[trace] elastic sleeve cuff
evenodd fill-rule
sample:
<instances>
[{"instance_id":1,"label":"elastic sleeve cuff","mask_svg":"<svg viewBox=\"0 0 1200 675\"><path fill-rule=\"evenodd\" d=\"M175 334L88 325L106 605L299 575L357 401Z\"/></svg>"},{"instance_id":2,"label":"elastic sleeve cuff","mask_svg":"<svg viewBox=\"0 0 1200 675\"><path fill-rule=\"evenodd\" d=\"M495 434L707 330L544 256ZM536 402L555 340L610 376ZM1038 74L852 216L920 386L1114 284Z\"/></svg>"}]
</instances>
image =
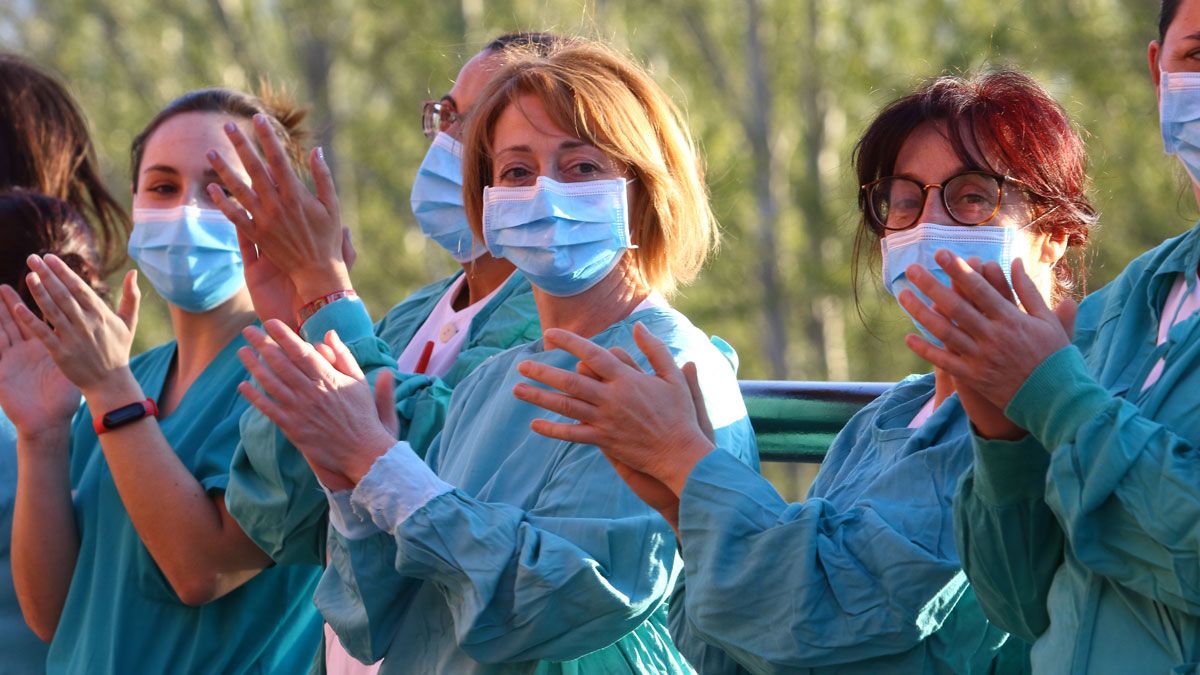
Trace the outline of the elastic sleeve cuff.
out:
<instances>
[{"instance_id":1,"label":"elastic sleeve cuff","mask_svg":"<svg viewBox=\"0 0 1200 675\"><path fill-rule=\"evenodd\" d=\"M1041 497L1044 493L1050 456L1038 440L1030 433L1019 441L989 440L972 434L974 453L974 479L975 491L982 500L993 506L1000 507Z\"/></svg>"},{"instance_id":2,"label":"elastic sleeve cuff","mask_svg":"<svg viewBox=\"0 0 1200 675\"><path fill-rule=\"evenodd\" d=\"M679 527L685 545L699 533L708 533L723 526L722 520L736 513L738 518L764 528L776 521L778 515L787 505L765 478L727 451L717 448L697 463L688 477L680 496L679 509Z\"/></svg>"},{"instance_id":3,"label":"elastic sleeve cuff","mask_svg":"<svg viewBox=\"0 0 1200 675\"><path fill-rule=\"evenodd\" d=\"M321 342L330 329L336 331L340 339L347 344L360 339L374 337L373 324L363 302L357 298L341 298L321 308L301 325L300 331L305 340L311 343Z\"/></svg>"},{"instance_id":4,"label":"elastic sleeve cuff","mask_svg":"<svg viewBox=\"0 0 1200 675\"><path fill-rule=\"evenodd\" d=\"M1079 350L1072 345L1060 349L1045 360L1034 370L1009 403L1005 411L1007 417L1036 437L1046 449L1051 451L1072 440L1080 426L1097 416L1111 400L1111 396L1091 376Z\"/></svg>"},{"instance_id":5,"label":"elastic sleeve cuff","mask_svg":"<svg viewBox=\"0 0 1200 675\"><path fill-rule=\"evenodd\" d=\"M367 515L382 530L392 532L411 515L436 497L452 491L453 487L439 478L413 451L407 442L399 441L386 453L378 458L354 490L351 499L352 507Z\"/></svg>"},{"instance_id":6,"label":"elastic sleeve cuff","mask_svg":"<svg viewBox=\"0 0 1200 675\"><path fill-rule=\"evenodd\" d=\"M354 509L351 502L352 491L348 489L332 492L322 485L329 503L329 523L339 535L348 540L355 541L365 539L372 535L380 532L371 519L360 516Z\"/></svg>"}]
</instances>

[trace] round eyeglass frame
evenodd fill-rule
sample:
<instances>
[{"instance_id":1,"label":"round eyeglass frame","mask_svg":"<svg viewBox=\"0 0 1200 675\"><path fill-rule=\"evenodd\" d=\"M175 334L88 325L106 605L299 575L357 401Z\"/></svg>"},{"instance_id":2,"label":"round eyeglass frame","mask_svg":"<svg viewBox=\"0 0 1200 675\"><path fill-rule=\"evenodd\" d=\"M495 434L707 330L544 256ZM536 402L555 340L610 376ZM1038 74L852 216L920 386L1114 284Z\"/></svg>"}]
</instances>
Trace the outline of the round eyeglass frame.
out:
<instances>
[{"instance_id":1,"label":"round eyeglass frame","mask_svg":"<svg viewBox=\"0 0 1200 675\"><path fill-rule=\"evenodd\" d=\"M447 132L451 125L466 118L466 113L460 113L457 109L457 104L453 97L447 95L438 100L427 100L423 102L421 123L423 134L430 140L434 139L439 131Z\"/></svg>"},{"instance_id":2,"label":"round eyeglass frame","mask_svg":"<svg viewBox=\"0 0 1200 675\"><path fill-rule=\"evenodd\" d=\"M1005 183L1012 183L1022 186L1024 190L1029 190L1028 184L1021 180L1008 175L979 170L971 170L954 175L940 183L922 184L917 180L904 176L885 176L866 184L860 186L860 201L877 233L885 231L893 232L910 229L918 224L931 189L938 188L943 206L947 214L957 225L971 227L984 225L993 220L999 213L1002 204ZM944 187L959 178L972 175L987 177L996 180L996 194L994 207L987 217L977 222L962 221L956 217L947 201ZM876 212L871 191L888 180L905 180L918 187L922 195L922 209L914 217L913 221L903 226L889 226Z\"/></svg>"}]
</instances>

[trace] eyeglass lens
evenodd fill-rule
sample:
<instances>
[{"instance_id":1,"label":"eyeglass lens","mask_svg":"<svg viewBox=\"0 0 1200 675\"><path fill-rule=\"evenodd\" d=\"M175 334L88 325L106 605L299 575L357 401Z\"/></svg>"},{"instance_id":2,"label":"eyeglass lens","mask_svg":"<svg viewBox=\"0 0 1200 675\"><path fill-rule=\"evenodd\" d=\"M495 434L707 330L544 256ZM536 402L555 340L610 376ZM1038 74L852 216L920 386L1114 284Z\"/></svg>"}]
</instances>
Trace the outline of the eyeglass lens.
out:
<instances>
[{"instance_id":1,"label":"eyeglass lens","mask_svg":"<svg viewBox=\"0 0 1200 675\"><path fill-rule=\"evenodd\" d=\"M943 203L949 215L960 223L971 225L983 223L992 217L998 209L1000 194L1000 181L997 177L980 173L964 173L951 178L941 187ZM872 187L869 198L873 216L887 229L904 229L915 224L924 209L926 195L922 185L910 179L899 177L891 177L878 182Z\"/></svg>"}]
</instances>

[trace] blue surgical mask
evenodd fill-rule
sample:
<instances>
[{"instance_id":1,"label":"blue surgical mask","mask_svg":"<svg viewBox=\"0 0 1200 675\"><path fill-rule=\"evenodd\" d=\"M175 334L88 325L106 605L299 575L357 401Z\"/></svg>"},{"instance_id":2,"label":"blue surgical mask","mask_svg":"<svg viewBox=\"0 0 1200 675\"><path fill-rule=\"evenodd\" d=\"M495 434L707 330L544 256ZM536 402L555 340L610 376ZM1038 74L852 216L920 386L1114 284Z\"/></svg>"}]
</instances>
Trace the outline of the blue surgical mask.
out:
<instances>
[{"instance_id":1,"label":"blue surgical mask","mask_svg":"<svg viewBox=\"0 0 1200 675\"><path fill-rule=\"evenodd\" d=\"M952 285L949 276L934 259L935 251L946 249L963 259L978 257L982 262L997 262L1010 282L1014 243L1018 229L998 226L951 226L923 223L912 228L890 234L881 240L883 263L882 269L884 285L891 294L898 298L901 291L906 288L912 291L927 305L932 305L931 300L907 279L905 271L912 264L921 265L945 286ZM920 323L913 319L915 326L926 339L940 347L942 343L931 335Z\"/></svg>"},{"instance_id":2,"label":"blue surgical mask","mask_svg":"<svg viewBox=\"0 0 1200 675\"><path fill-rule=\"evenodd\" d=\"M133 226L128 245L128 253L155 289L166 301L186 311L196 313L208 311L229 299L244 286L243 262L238 243L235 225L219 211L189 206L167 209L134 208Z\"/></svg>"},{"instance_id":3,"label":"blue surgical mask","mask_svg":"<svg viewBox=\"0 0 1200 675\"><path fill-rule=\"evenodd\" d=\"M573 296L588 290L614 269L626 249L632 248L628 217L626 180L622 178L572 183L559 183L541 175L535 185L520 187L487 187L484 192L483 232L486 245L494 256L506 258L537 287L554 296Z\"/></svg>"},{"instance_id":4,"label":"blue surgical mask","mask_svg":"<svg viewBox=\"0 0 1200 675\"><path fill-rule=\"evenodd\" d=\"M410 201L412 210L422 232L445 249L460 263L469 262L486 252L486 248L476 241L467 220L463 204L462 185L462 144L446 133L439 132L427 152L414 181Z\"/></svg>"},{"instance_id":5,"label":"blue surgical mask","mask_svg":"<svg viewBox=\"0 0 1200 675\"><path fill-rule=\"evenodd\" d=\"M1186 72L1167 72L1163 71L1160 80L1160 125L1166 153L1178 157L1194 181L1200 182L1200 73Z\"/></svg>"}]
</instances>

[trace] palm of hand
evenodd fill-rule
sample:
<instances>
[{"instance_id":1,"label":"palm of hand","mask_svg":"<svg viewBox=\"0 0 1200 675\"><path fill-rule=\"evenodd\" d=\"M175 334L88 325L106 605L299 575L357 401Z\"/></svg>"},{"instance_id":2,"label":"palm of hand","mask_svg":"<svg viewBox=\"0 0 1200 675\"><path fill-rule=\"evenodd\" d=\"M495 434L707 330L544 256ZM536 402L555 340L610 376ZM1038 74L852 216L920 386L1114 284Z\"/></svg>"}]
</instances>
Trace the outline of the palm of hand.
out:
<instances>
[{"instance_id":1,"label":"palm of hand","mask_svg":"<svg viewBox=\"0 0 1200 675\"><path fill-rule=\"evenodd\" d=\"M41 342L36 340L26 340L13 345L0 356L0 406L16 427L22 432L35 433L67 422L79 407L81 398L80 390L65 377Z\"/></svg>"},{"instance_id":2,"label":"palm of hand","mask_svg":"<svg viewBox=\"0 0 1200 675\"><path fill-rule=\"evenodd\" d=\"M282 321L290 326L295 324L296 313L299 307L298 298L295 286L288 275L278 266L265 256L252 261L245 260L245 278L255 310L261 321L265 322L273 318Z\"/></svg>"}]
</instances>

